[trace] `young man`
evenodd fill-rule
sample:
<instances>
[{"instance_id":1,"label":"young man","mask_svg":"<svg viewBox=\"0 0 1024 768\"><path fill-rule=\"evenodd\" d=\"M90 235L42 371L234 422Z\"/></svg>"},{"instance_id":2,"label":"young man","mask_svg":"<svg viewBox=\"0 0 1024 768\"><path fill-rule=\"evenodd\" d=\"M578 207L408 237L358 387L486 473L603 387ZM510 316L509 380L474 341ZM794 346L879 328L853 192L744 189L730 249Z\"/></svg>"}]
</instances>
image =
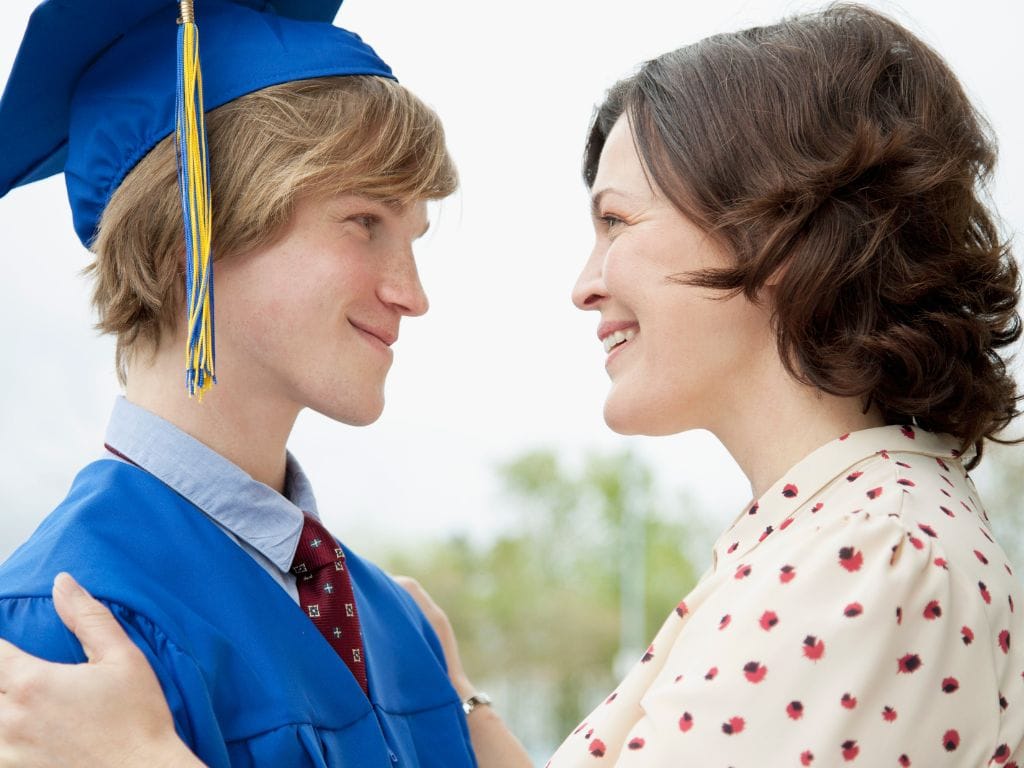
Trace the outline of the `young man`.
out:
<instances>
[{"instance_id":1,"label":"young man","mask_svg":"<svg viewBox=\"0 0 1024 768\"><path fill-rule=\"evenodd\" d=\"M117 336L117 366L126 394L115 403L102 458L81 470L66 499L0 569L0 638L49 661L80 662L94 653L88 638L112 629L76 613L72 581L53 582L56 573L70 571L108 606L155 673L181 740L208 766L474 766L463 703L449 681L439 640L414 602L392 579L338 542L319 523L311 487L285 444L298 412L307 407L349 425L371 424L383 408L383 387L401 320L427 310L411 247L427 226L425 202L450 195L457 179L437 116L393 80L390 70L357 36L330 25L341 0L201 1L197 7L210 157L194 124L205 105L188 79L195 71L192 5L164 0L48 0L34 13L0 105L0 192L64 171L79 238L94 252L95 302L101 329ZM17 720L16 703L40 690L6 644L0 684L7 723ZM109 659L125 660L141 691L155 683L135 650L123 648ZM204 260L211 238L216 261L216 324L213 315L212 264ZM189 398L182 383L182 347L189 349ZM194 762L167 739L166 759ZM177 14L184 23L177 64L173 46ZM144 759L121 733L125 761ZM201 185L208 166L213 224ZM18 753L8 741L0 759L18 765ZM57 610L81 636L86 651L62 623ZM175 94L175 69L185 85Z\"/></svg>"}]
</instances>

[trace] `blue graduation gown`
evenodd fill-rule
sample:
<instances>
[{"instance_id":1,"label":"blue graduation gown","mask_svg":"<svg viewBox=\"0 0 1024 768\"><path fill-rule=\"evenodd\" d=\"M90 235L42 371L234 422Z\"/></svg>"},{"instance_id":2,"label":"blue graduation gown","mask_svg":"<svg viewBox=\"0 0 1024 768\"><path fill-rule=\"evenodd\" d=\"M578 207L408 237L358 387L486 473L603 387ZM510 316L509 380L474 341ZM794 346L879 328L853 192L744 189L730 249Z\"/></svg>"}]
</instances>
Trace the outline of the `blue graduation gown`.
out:
<instances>
[{"instance_id":1,"label":"blue graduation gown","mask_svg":"<svg viewBox=\"0 0 1024 768\"><path fill-rule=\"evenodd\" d=\"M125 463L102 459L87 466L76 478L66 499L0 568L0 635L31 653L53 661L84 662L81 646L57 618L50 595L53 576L65 569L108 605L153 666L170 706L179 735L207 765L288 768L468 768L476 765L459 699L449 683L438 639L412 599L378 568L345 549L364 635L370 691L369 701L345 665L307 617L272 578L200 510L147 472Z\"/></svg>"}]
</instances>

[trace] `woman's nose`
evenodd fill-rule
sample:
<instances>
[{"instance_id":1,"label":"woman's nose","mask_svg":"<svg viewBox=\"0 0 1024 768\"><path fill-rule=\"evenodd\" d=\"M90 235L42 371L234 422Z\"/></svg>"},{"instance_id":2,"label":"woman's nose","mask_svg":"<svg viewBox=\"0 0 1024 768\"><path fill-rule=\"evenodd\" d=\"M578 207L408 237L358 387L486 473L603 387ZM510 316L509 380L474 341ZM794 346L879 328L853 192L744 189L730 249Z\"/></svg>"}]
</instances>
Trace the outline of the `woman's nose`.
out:
<instances>
[{"instance_id":1,"label":"woman's nose","mask_svg":"<svg viewBox=\"0 0 1024 768\"><path fill-rule=\"evenodd\" d=\"M603 272L603 251L596 244L578 277L572 292L572 300L576 307L582 310L598 309L601 301L607 297L607 289L604 283Z\"/></svg>"}]
</instances>

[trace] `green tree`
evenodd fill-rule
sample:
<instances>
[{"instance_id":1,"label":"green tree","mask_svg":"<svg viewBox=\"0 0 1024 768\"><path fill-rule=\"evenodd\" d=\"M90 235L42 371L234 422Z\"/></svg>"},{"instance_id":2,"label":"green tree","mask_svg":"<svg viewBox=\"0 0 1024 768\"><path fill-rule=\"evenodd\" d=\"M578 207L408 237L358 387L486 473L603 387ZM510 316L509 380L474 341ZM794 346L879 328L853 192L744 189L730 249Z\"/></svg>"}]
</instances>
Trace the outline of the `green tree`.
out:
<instances>
[{"instance_id":1,"label":"green tree","mask_svg":"<svg viewBox=\"0 0 1024 768\"><path fill-rule=\"evenodd\" d=\"M983 460L978 469L978 485L982 500L990 515L990 523L996 538L1003 547L1019 577L1024 566L1024 445L1003 445L992 443L986 446Z\"/></svg>"},{"instance_id":2,"label":"green tree","mask_svg":"<svg viewBox=\"0 0 1024 768\"><path fill-rule=\"evenodd\" d=\"M570 468L551 451L531 451L498 468L512 521L500 535L480 545L458 536L385 557L390 569L415 575L447 611L456 630L466 668L479 685L503 692L502 712L536 755L553 748L616 683L615 658L638 659L662 622L699 577L693 553L708 550L708 534L702 517L686 499L668 501L657 489L649 468L631 452L589 456L578 469Z\"/></svg>"}]
</instances>

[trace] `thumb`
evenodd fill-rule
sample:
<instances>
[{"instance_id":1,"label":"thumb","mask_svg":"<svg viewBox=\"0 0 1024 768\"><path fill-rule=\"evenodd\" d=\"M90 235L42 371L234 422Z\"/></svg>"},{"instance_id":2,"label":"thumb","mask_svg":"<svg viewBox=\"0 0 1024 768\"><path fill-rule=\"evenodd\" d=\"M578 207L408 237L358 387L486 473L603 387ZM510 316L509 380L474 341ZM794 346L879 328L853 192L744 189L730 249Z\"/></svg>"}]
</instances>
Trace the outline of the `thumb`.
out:
<instances>
[{"instance_id":1,"label":"thumb","mask_svg":"<svg viewBox=\"0 0 1024 768\"><path fill-rule=\"evenodd\" d=\"M53 587L53 597L55 609L65 626L78 638L89 661L93 663L99 662L112 651L122 648L127 644L134 646L110 611L87 592L68 573L59 573L55 579Z\"/></svg>"}]
</instances>

